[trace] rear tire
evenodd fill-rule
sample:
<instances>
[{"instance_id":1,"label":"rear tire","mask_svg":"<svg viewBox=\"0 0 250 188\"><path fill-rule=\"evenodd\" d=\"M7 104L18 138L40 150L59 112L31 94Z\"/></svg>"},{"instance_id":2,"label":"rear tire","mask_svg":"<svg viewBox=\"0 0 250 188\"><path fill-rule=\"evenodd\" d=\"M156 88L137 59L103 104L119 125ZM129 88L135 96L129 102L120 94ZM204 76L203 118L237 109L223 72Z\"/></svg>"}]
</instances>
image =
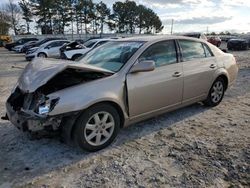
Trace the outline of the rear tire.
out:
<instances>
[{"instance_id":1,"label":"rear tire","mask_svg":"<svg viewBox=\"0 0 250 188\"><path fill-rule=\"evenodd\" d=\"M202 102L207 106L209 106L213 107L219 105L222 100L224 96L225 88L226 90L225 81L220 77L216 79L212 85L212 86L210 90L206 100Z\"/></svg>"},{"instance_id":2,"label":"rear tire","mask_svg":"<svg viewBox=\"0 0 250 188\"><path fill-rule=\"evenodd\" d=\"M120 129L120 117L116 109L112 106L108 104L98 104L88 109L80 116L76 122L74 131L73 136L75 143L81 148L88 151L97 151L102 149L106 147L111 144L116 137Z\"/></svg>"}]
</instances>

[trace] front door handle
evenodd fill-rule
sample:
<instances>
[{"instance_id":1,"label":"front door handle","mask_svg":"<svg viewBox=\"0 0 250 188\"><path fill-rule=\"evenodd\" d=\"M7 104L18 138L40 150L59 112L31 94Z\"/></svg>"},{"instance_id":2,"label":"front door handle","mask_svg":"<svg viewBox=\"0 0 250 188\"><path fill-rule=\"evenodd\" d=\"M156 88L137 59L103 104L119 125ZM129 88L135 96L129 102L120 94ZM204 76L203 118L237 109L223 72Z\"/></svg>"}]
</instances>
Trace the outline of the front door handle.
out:
<instances>
[{"instance_id":1,"label":"front door handle","mask_svg":"<svg viewBox=\"0 0 250 188\"><path fill-rule=\"evenodd\" d=\"M210 67L211 68L213 69L217 67L216 66L215 64L211 64Z\"/></svg>"},{"instance_id":2,"label":"front door handle","mask_svg":"<svg viewBox=\"0 0 250 188\"><path fill-rule=\"evenodd\" d=\"M182 74L179 72L175 72L173 75L173 77L180 77Z\"/></svg>"}]
</instances>

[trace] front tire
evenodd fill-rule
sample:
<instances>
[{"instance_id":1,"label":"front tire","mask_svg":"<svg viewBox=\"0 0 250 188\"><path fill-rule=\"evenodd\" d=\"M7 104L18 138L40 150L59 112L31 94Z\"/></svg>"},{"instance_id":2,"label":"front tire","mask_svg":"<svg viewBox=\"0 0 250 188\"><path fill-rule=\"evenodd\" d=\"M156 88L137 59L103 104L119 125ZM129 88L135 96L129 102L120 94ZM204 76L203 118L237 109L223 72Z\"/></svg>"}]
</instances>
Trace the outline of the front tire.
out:
<instances>
[{"instance_id":1,"label":"front tire","mask_svg":"<svg viewBox=\"0 0 250 188\"><path fill-rule=\"evenodd\" d=\"M222 100L224 96L225 88L226 90L225 81L221 78L220 77L216 79L213 84L210 90L206 100L202 102L207 106L209 106L213 107L219 105Z\"/></svg>"},{"instance_id":2,"label":"front tire","mask_svg":"<svg viewBox=\"0 0 250 188\"><path fill-rule=\"evenodd\" d=\"M39 53L37 56L41 58L47 58L47 55L44 53Z\"/></svg>"},{"instance_id":3,"label":"front tire","mask_svg":"<svg viewBox=\"0 0 250 188\"><path fill-rule=\"evenodd\" d=\"M120 117L116 109L112 106L108 104L98 104L86 110L78 119L76 123L73 137L77 145L81 148L88 151L97 151L102 149L106 147L113 142L117 135L119 131L120 127Z\"/></svg>"}]
</instances>

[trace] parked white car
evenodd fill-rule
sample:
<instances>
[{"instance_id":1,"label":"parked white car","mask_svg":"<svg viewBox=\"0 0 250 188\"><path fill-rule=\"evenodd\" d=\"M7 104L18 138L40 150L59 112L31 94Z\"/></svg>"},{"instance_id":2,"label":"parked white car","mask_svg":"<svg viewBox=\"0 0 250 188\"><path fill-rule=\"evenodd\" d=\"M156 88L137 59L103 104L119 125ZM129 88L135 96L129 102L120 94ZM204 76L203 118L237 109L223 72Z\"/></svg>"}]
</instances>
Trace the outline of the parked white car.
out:
<instances>
[{"instance_id":1,"label":"parked white car","mask_svg":"<svg viewBox=\"0 0 250 188\"><path fill-rule=\"evenodd\" d=\"M46 57L54 58L58 58L60 57L60 53L59 49L64 45L67 43L71 43L70 42L69 40L55 40L47 42L42 45L38 47L36 47L29 49L26 53L26 60L30 61L34 58L37 57L48 58Z\"/></svg>"},{"instance_id":2,"label":"parked white car","mask_svg":"<svg viewBox=\"0 0 250 188\"><path fill-rule=\"evenodd\" d=\"M115 39L106 38L102 39L93 39L86 41L83 45L85 46L79 49L72 49L68 50L66 48L65 51L61 51L61 58L75 61L77 59L81 56L84 55L91 50L107 42L112 41Z\"/></svg>"}]
</instances>

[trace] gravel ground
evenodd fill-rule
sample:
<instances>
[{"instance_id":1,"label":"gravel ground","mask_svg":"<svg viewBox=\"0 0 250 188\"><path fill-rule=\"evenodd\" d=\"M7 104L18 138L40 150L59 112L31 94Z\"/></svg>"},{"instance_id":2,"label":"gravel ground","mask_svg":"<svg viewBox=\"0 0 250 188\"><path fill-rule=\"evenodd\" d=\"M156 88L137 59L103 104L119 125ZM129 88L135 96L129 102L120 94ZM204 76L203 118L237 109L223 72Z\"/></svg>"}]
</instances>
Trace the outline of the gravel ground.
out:
<instances>
[{"instance_id":1,"label":"gravel ground","mask_svg":"<svg viewBox=\"0 0 250 188\"><path fill-rule=\"evenodd\" d=\"M0 188L4 187L250 187L250 59L250 51L233 52L240 67L239 75L236 83L228 90L222 103L214 108L206 108L200 104L196 104L123 129L113 144L104 150L94 153L84 152L61 143L58 138L49 139L45 138L38 140L30 140L28 135L21 132L8 122L0 120ZM0 87L1 93L0 104L0 112L3 116L5 112L4 103L22 70L26 63L22 54L15 54L0 47Z\"/></svg>"}]
</instances>

